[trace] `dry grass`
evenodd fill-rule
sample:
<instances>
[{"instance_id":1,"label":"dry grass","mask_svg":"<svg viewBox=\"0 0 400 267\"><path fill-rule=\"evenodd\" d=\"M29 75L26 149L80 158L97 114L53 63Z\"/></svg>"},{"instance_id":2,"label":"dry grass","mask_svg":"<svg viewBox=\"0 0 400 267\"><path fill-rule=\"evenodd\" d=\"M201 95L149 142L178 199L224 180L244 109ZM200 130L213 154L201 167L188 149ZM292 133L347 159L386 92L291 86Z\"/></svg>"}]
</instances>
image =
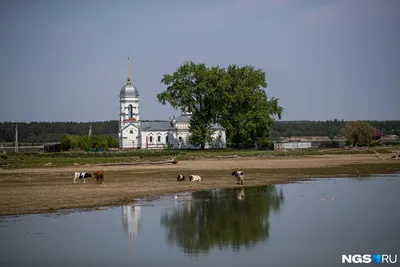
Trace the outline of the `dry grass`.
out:
<instances>
[{"instance_id":1,"label":"dry grass","mask_svg":"<svg viewBox=\"0 0 400 267\"><path fill-rule=\"evenodd\" d=\"M400 171L400 161L379 160L370 155L330 155L328 156L315 156L267 158L248 158L181 161L176 165L111 166L100 167L91 165L48 168L31 168L0 170L0 215L9 215L52 212L59 209L80 208L93 208L103 206L119 205L125 203L134 202L136 198L177 192L201 190L215 188L226 188L237 187L235 178L231 175L232 169L240 169L245 171L245 186L255 186L282 183L287 183L313 177L362 176L377 173L388 173ZM87 184L80 183L73 184L73 171L93 171L100 168L105 169L105 183L101 185L95 183L94 179L89 179ZM183 173L186 177L190 174L199 174L204 179L200 182L176 181L177 173Z\"/></svg>"}]
</instances>

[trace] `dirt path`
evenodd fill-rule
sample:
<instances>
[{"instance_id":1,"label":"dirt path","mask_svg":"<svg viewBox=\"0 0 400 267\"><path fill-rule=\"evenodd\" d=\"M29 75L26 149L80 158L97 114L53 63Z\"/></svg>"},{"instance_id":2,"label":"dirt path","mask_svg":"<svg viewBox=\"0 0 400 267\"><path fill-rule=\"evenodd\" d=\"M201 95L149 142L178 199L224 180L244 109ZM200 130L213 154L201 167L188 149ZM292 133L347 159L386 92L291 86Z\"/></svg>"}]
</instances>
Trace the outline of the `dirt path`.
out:
<instances>
[{"instance_id":1,"label":"dirt path","mask_svg":"<svg viewBox=\"0 0 400 267\"><path fill-rule=\"evenodd\" d=\"M361 154L357 155L335 155L313 156L289 157L275 157L253 158L248 157L225 159L215 159L193 160L181 161L177 164L154 165L110 166L80 165L76 166L58 167L55 166L51 167L29 168L17 169L0 169L0 173L43 173L93 171L99 169L106 171L152 170L174 170L178 171L182 170L217 170L244 169L255 168L259 169L282 168L310 168L336 166L344 164L352 164L363 163L378 164L383 162L371 154Z\"/></svg>"}]
</instances>

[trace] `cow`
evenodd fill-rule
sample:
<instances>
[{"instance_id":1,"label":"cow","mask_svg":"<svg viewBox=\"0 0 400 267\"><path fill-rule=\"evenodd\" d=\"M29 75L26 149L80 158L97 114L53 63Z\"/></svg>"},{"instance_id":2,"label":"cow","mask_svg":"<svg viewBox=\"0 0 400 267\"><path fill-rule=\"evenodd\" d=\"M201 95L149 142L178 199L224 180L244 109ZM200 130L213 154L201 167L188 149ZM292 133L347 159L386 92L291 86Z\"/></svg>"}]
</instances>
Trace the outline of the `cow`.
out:
<instances>
[{"instance_id":1,"label":"cow","mask_svg":"<svg viewBox=\"0 0 400 267\"><path fill-rule=\"evenodd\" d=\"M91 173L85 173L75 172L74 175L73 179L74 183L78 183L76 181L78 178L83 179L84 183L86 183L86 178L90 178L92 177Z\"/></svg>"},{"instance_id":2,"label":"cow","mask_svg":"<svg viewBox=\"0 0 400 267\"><path fill-rule=\"evenodd\" d=\"M190 175L189 177L190 181L201 181L201 177L198 175Z\"/></svg>"},{"instance_id":3,"label":"cow","mask_svg":"<svg viewBox=\"0 0 400 267\"><path fill-rule=\"evenodd\" d=\"M177 177L177 181L184 181L185 180L185 176L181 174L180 173Z\"/></svg>"},{"instance_id":4,"label":"cow","mask_svg":"<svg viewBox=\"0 0 400 267\"><path fill-rule=\"evenodd\" d=\"M244 173L245 172L241 171L234 170L232 173L232 175L236 177L237 180L237 184L243 184L244 180Z\"/></svg>"},{"instance_id":5,"label":"cow","mask_svg":"<svg viewBox=\"0 0 400 267\"><path fill-rule=\"evenodd\" d=\"M97 183L99 183L99 180L101 185L103 182L104 176L104 172L103 170L99 170L100 171L96 171L94 174L93 172L93 175L96 179Z\"/></svg>"}]
</instances>

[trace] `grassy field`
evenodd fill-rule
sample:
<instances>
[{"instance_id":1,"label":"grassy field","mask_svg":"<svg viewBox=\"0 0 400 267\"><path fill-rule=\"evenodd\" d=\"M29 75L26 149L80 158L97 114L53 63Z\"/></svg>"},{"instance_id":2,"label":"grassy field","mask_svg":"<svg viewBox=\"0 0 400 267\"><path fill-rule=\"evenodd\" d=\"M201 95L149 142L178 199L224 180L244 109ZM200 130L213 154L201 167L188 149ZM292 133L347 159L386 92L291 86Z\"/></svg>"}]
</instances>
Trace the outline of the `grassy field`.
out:
<instances>
[{"instance_id":1,"label":"grassy field","mask_svg":"<svg viewBox=\"0 0 400 267\"><path fill-rule=\"evenodd\" d=\"M51 163L52 167L57 166L64 166L109 163L124 163L150 161L156 161L169 160L173 158L179 161L186 160L193 160L218 158L241 157L255 157L259 158L270 157L288 157L328 155L342 155L373 154L377 153L386 154L393 152L389 149L385 148L379 148L364 150L351 150L342 148L332 149L326 149L314 148L312 149L307 149L287 151L244 150L234 150L230 149L220 150L206 150L202 151L186 150L170 150L150 151L142 150L127 152L94 152L90 153L82 152L72 152L50 153L41 152L33 153L10 153L0 155L0 168L7 169L40 167L47 163Z\"/></svg>"}]
</instances>

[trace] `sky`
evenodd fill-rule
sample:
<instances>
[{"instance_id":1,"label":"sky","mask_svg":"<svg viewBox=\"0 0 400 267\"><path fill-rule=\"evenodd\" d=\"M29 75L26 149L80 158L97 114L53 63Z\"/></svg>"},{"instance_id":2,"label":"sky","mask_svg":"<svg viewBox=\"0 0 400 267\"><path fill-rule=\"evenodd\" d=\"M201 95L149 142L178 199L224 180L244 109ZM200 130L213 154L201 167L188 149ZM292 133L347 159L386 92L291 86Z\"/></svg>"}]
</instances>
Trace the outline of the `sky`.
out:
<instances>
[{"instance_id":1,"label":"sky","mask_svg":"<svg viewBox=\"0 0 400 267\"><path fill-rule=\"evenodd\" d=\"M131 81L139 90L140 118L144 120L167 120L170 116L181 114L168 104L164 106L158 102L156 96L167 88L160 81L164 74L171 74L186 61L227 68L232 63L240 66L251 65L266 72L268 86L265 90L269 98L276 97L283 108L282 120L400 120L400 1L394 0L208 0L201 1L175 0L121 0L117 1L107 0L0 0L0 121L26 122L37 121L76 121L80 122L114 120L119 120L119 94L127 79L127 57L129 53L131 69Z\"/></svg>"}]
</instances>

